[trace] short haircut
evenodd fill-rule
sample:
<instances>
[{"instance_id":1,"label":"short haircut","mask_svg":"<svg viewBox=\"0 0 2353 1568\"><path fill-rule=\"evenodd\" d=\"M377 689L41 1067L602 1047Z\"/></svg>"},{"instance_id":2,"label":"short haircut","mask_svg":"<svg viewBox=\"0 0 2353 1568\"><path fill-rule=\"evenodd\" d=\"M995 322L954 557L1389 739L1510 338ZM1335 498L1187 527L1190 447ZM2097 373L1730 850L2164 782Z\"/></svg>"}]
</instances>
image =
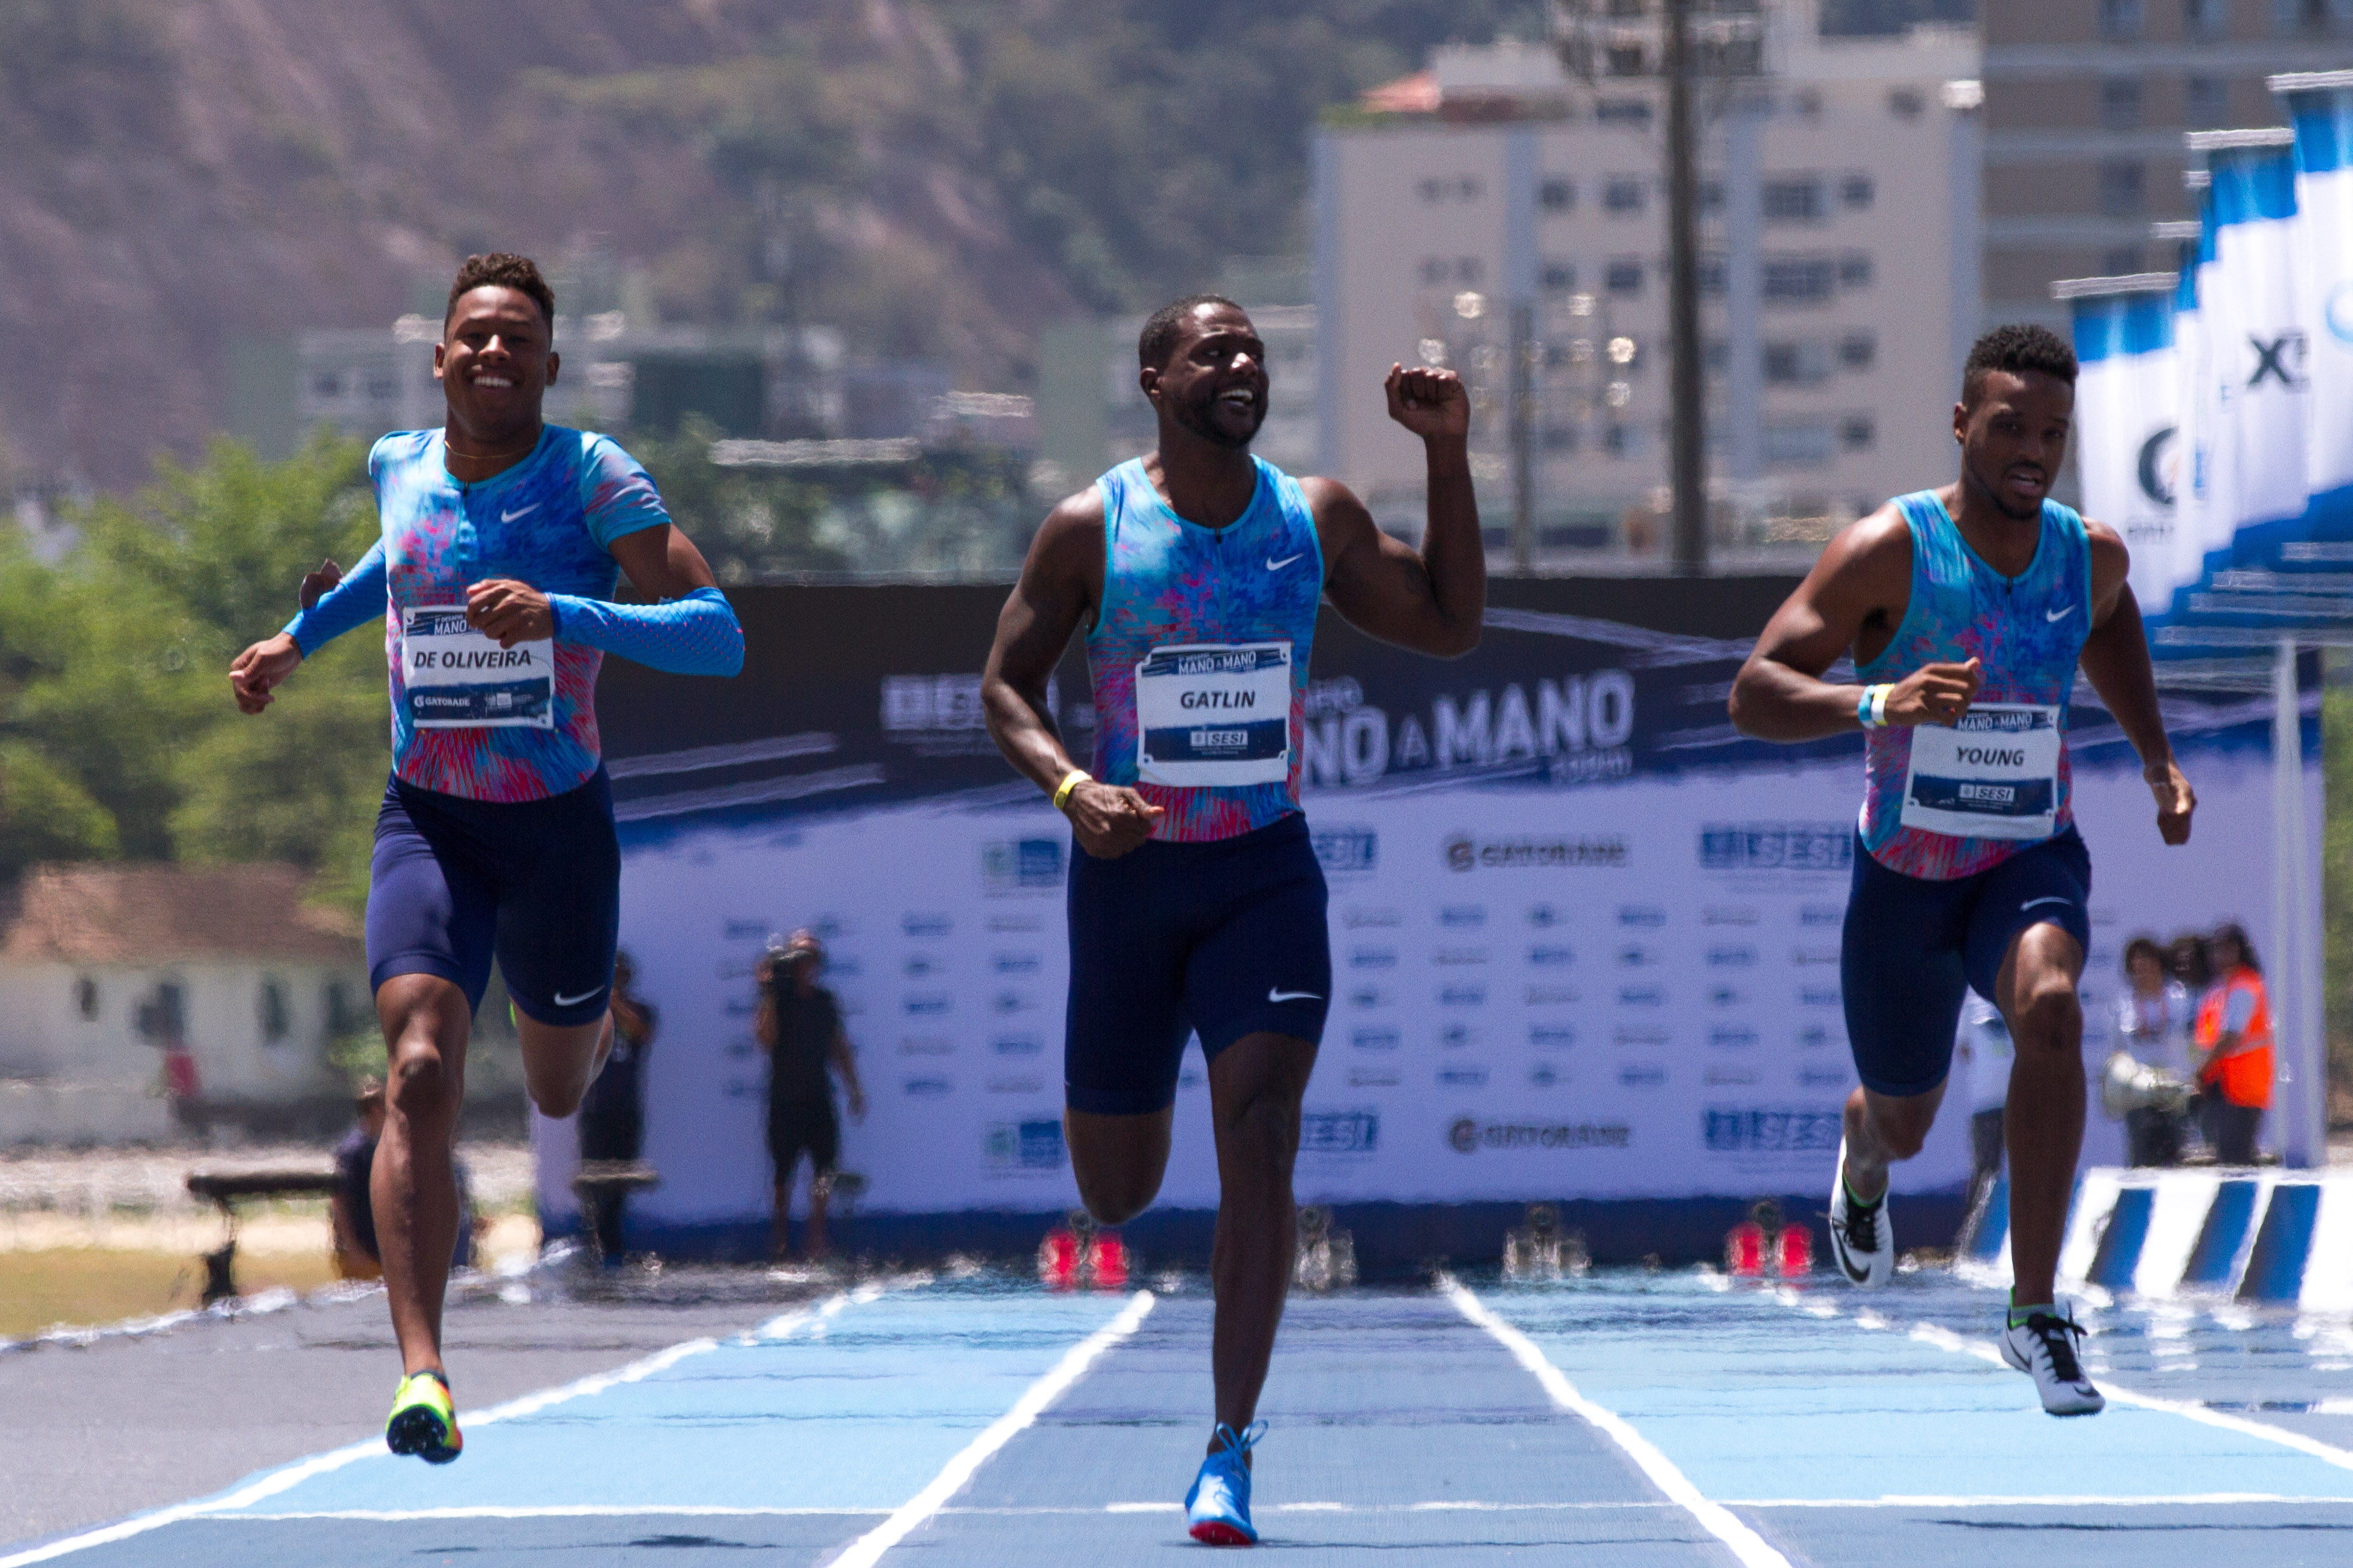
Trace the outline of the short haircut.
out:
<instances>
[{"instance_id":1,"label":"short haircut","mask_svg":"<svg viewBox=\"0 0 2353 1568\"><path fill-rule=\"evenodd\" d=\"M2227 942L2235 945L2239 953L2242 965L2260 975L2262 967L2254 949L2243 927L2234 922L2227 922L2216 928L2212 934L2211 942Z\"/></svg>"},{"instance_id":2,"label":"short haircut","mask_svg":"<svg viewBox=\"0 0 2353 1568\"><path fill-rule=\"evenodd\" d=\"M1156 310L1145 321L1138 338L1139 367L1158 369L1166 366L1194 311L1204 305L1221 306L1240 311L1241 308L1231 300L1214 293L1196 293L1175 300Z\"/></svg>"},{"instance_id":3,"label":"short haircut","mask_svg":"<svg viewBox=\"0 0 2353 1568\"><path fill-rule=\"evenodd\" d=\"M450 289L445 311L445 328L459 299L475 289L491 286L508 288L525 295L537 304L552 336L554 329L554 298L553 290L532 258L511 253L494 252L468 257L460 267Z\"/></svg>"},{"instance_id":4,"label":"short haircut","mask_svg":"<svg viewBox=\"0 0 2353 1568\"><path fill-rule=\"evenodd\" d=\"M2171 966L2167 952L2151 933L2140 933L2133 937L2125 947L2122 957L2123 968L2128 975L2136 960L2144 955L2151 959L2161 972L2171 977Z\"/></svg>"},{"instance_id":5,"label":"short haircut","mask_svg":"<svg viewBox=\"0 0 2353 1568\"><path fill-rule=\"evenodd\" d=\"M1987 376L1996 371L2018 374L2038 372L2073 385L2079 374L2075 355L2066 342L2045 327L2030 323L2012 323L1992 329L1976 340L1966 358L1962 385L1963 405L1973 405L1980 395Z\"/></svg>"}]
</instances>

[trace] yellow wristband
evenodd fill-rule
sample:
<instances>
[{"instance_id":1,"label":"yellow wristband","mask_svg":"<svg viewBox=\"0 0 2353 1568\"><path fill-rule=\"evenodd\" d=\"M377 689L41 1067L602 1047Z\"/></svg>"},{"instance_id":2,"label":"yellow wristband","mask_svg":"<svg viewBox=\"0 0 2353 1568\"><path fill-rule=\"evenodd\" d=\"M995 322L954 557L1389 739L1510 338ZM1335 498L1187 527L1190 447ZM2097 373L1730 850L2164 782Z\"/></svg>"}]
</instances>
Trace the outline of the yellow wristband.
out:
<instances>
[{"instance_id":1,"label":"yellow wristband","mask_svg":"<svg viewBox=\"0 0 2353 1568\"><path fill-rule=\"evenodd\" d=\"M1052 803L1056 810L1065 810L1071 793L1079 783L1092 782L1092 775L1081 769L1073 768L1063 778L1053 793Z\"/></svg>"}]
</instances>

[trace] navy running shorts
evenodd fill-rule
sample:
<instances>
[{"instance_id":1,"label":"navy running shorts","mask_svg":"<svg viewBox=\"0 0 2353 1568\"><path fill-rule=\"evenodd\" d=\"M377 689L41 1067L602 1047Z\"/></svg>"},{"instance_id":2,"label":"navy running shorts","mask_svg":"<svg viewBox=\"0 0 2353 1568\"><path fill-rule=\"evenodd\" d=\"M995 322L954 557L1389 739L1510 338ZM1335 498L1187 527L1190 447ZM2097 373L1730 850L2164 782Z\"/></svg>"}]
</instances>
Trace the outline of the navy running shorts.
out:
<instances>
[{"instance_id":1,"label":"navy running shorts","mask_svg":"<svg viewBox=\"0 0 2353 1568\"><path fill-rule=\"evenodd\" d=\"M1247 1034L1269 1031L1320 1044L1331 986L1326 887L1303 816L1293 814L1248 834L1212 842L1148 841L1124 857L1101 860L1074 847L1068 892L1071 973L1066 1038L1066 1099L1071 1109L1099 1114L1146 1114L1172 1105L1187 1035L1198 1033L1208 1060Z\"/></svg>"},{"instance_id":2,"label":"navy running shorts","mask_svg":"<svg viewBox=\"0 0 2353 1568\"><path fill-rule=\"evenodd\" d=\"M2092 876L2088 850L2073 826L1973 876L1944 881L1913 879L1877 863L1857 839L1852 889L1844 923L1841 962L1843 1008L1857 1074L1863 1085L1880 1095L1905 1098L1933 1091L1947 1076L1965 987L1994 1000L2000 970L2014 937L2035 923L2059 924L2089 953L2087 899Z\"/></svg>"},{"instance_id":3,"label":"navy running shorts","mask_svg":"<svg viewBox=\"0 0 2353 1568\"><path fill-rule=\"evenodd\" d=\"M479 1010L494 956L518 1009L541 1023L565 1027L594 1022L607 1011L617 934L619 855L608 779L601 767L586 784L543 800L507 803L477 801L421 788L392 778L376 823L366 917L366 948L373 988L402 973L435 974L463 988L470 1006Z\"/></svg>"}]
</instances>

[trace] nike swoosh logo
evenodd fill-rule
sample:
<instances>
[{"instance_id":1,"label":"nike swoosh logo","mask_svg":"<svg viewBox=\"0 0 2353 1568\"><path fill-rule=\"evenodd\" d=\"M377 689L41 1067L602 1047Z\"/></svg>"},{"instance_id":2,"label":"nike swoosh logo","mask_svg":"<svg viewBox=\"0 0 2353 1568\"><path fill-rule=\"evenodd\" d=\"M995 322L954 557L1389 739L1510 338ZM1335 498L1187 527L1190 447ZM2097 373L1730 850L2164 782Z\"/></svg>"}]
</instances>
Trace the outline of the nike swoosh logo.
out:
<instances>
[{"instance_id":1,"label":"nike swoosh logo","mask_svg":"<svg viewBox=\"0 0 2353 1568\"><path fill-rule=\"evenodd\" d=\"M2046 623L2055 623L2073 613L2074 606L2070 605L2063 609L2053 612L2046 611Z\"/></svg>"},{"instance_id":2,"label":"nike swoosh logo","mask_svg":"<svg viewBox=\"0 0 2353 1568\"><path fill-rule=\"evenodd\" d=\"M1322 999L1319 994L1301 992L1287 992L1271 987L1267 999L1271 1003L1280 1003L1295 1000L1318 1000Z\"/></svg>"},{"instance_id":3,"label":"nike swoosh logo","mask_svg":"<svg viewBox=\"0 0 2353 1568\"><path fill-rule=\"evenodd\" d=\"M1265 563L1266 570L1271 572L1280 570L1296 561L1303 558L1303 552L1299 552L1281 560L1268 559Z\"/></svg>"},{"instance_id":4,"label":"nike swoosh logo","mask_svg":"<svg viewBox=\"0 0 2353 1568\"><path fill-rule=\"evenodd\" d=\"M570 997L558 993L552 997L553 1005L560 1007L572 1006L586 1001L602 994L606 988L600 986Z\"/></svg>"},{"instance_id":5,"label":"nike swoosh logo","mask_svg":"<svg viewBox=\"0 0 2353 1568\"><path fill-rule=\"evenodd\" d=\"M1852 1281L1860 1284L1868 1280L1869 1268L1857 1268L1850 1259L1842 1246L1834 1247L1841 1268Z\"/></svg>"},{"instance_id":6,"label":"nike swoosh logo","mask_svg":"<svg viewBox=\"0 0 2353 1568\"><path fill-rule=\"evenodd\" d=\"M2057 904L2065 905L2072 904L2073 900L2063 896L2049 896L2026 902L2020 906L2021 912L2044 904Z\"/></svg>"},{"instance_id":7,"label":"nike swoosh logo","mask_svg":"<svg viewBox=\"0 0 2353 1568\"><path fill-rule=\"evenodd\" d=\"M509 522L535 510L543 503L535 502L530 505L512 510L502 510L501 518L501 522Z\"/></svg>"}]
</instances>

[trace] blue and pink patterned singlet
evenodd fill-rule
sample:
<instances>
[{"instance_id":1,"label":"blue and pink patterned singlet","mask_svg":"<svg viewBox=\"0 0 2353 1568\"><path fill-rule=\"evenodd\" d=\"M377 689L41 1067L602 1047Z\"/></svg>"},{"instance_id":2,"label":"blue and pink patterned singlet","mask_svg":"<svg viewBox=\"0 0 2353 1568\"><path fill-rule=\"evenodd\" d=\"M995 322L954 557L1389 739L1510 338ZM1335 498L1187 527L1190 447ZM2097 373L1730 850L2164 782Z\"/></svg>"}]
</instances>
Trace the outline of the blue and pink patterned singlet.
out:
<instances>
[{"instance_id":1,"label":"blue and pink patterned singlet","mask_svg":"<svg viewBox=\"0 0 2353 1568\"><path fill-rule=\"evenodd\" d=\"M1867 730L1862 839L1872 858L1891 869L1919 879L1947 881L1974 875L2066 830L2072 822L2071 773L2065 739L2068 707L2092 615L2089 535L2079 513L2045 500L2037 553L2023 574L2005 579L1971 549L1934 490L1897 499L1913 541L1912 581L1906 611L1887 647L1856 672L1864 684L1893 683L1932 663L1981 659L1983 685L1959 725Z\"/></svg>"},{"instance_id":2,"label":"blue and pink patterned singlet","mask_svg":"<svg viewBox=\"0 0 2353 1568\"><path fill-rule=\"evenodd\" d=\"M1305 695L1311 647L1324 584L1324 562L1310 508L1296 480L1255 457L1258 489L1240 519L1216 531L1176 516L1135 458L1102 476L1106 547L1103 605L1087 642L1097 727L1092 773L1105 783L1133 787L1165 812L1152 837L1181 843L1233 838L1299 812Z\"/></svg>"}]
</instances>

